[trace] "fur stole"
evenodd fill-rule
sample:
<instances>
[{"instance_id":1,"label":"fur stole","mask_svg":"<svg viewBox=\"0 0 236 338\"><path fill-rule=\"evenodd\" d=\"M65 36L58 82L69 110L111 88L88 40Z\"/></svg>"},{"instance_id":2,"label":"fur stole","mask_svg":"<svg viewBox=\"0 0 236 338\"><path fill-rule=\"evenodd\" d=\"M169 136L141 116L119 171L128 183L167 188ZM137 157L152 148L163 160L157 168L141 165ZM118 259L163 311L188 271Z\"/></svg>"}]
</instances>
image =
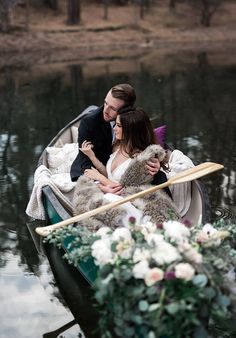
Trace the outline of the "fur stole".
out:
<instances>
[{"instance_id":1,"label":"fur stole","mask_svg":"<svg viewBox=\"0 0 236 338\"><path fill-rule=\"evenodd\" d=\"M152 176L148 174L145 166L147 161L153 157L157 157L161 162L165 156L165 150L160 145L151 145L142 152L132 159L131 163L122 176L120 182L124 187L122 195L124 197L128 196L140 191L150 188L150 184L152 180ZM156 223L160 223L168 219L179 219L180 217L173 202L167 194L163 191L160 190L156 192L135 200L131 203L142 212L144 216L149 216L150 220ZM84 176L80 176L75 187L73 202L75 215L83 213L109 203L104 197L103 193L94 181ZM105 225L115 228L123 225L122 219L126 213L122 205L118 207L98 214L82 222L81 223L92 231L95 231Z\"/></svg>"}]
</instances>

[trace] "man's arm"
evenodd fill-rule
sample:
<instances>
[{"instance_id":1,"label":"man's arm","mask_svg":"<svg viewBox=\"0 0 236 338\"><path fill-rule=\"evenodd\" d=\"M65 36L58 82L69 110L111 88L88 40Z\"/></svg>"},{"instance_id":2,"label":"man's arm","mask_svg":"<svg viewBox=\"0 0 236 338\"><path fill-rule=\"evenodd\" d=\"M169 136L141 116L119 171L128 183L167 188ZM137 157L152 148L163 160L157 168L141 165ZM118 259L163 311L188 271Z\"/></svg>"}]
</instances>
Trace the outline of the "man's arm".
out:
<instances>
[{"instance_id":1,"label":"man's arm","mask_svg":"<svg viewBox=\"0 0 236 338\"><path fill-rule=\"evenodd\" d=\"M159 185L166 182L167 181L167 177L165 173L161 170L159 170L154 176L153 181L150 183L153 185ZM163 190L168 194L171 199L172 197L172 195L168 187L165 187Z\"/></svg>"},{"instance_id":2,"label":"man's arm","mask_svg":"<svg viewBox=\"0 0 236 338\"><path fill-rule=\"evenodd\" d=\"M72 164L70 173L72 182L73 181L77 181L78 177L82 175L83 174L85 169L90 168L91 168L92 164L91 160L82 152L80 150L76 158ZM87 119L82 119L79 127L78 136L78 144L80 148L82 144L85 140L90 140L91 138L91 132L88 124L86 120Z\"/></svg>"}]
</instances>

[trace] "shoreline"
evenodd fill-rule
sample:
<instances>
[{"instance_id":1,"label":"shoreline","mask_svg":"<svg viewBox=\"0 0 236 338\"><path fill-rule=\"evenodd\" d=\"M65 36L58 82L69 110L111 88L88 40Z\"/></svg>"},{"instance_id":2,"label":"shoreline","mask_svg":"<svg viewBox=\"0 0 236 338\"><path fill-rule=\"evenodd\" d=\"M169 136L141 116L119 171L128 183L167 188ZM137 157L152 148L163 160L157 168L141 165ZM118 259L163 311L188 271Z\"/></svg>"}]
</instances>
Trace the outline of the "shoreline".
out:
<instances>
[{"instance_id":1,"label":"shoreline","mask_svg":"<svg viewBox=\"0 0 236 338\"><path fill-rule=\"evenodd\" d=\"M146 33L136 38L126 30L121 30L121 35L114 40L114 30L107 40L103 32L103 37L100 41L96 41L96 33L92 33L92 37L86 34L81 41L79 32L65 33L55 32L51 33L45 32L35 32L8 34L0 34L0 68L5 66L17 64L29 65L47 63L68 62L98 59L106 60L113 59L136 58L150 52L159 50L162 53L170 54L189 51L199 52L218 51L233 50L235 53L236 47L236 34L232 31L230 35L223 34L212 37L215 33L207 34L199 34L199 32L186 31L182 32L175 31L167 34L162 32L162 36ZM3 41L10 37L11 41L7 43ZM59 39L55 40L56 35ZM126 38L122 38L125 34Z\"/></svg>"}]
</instances>

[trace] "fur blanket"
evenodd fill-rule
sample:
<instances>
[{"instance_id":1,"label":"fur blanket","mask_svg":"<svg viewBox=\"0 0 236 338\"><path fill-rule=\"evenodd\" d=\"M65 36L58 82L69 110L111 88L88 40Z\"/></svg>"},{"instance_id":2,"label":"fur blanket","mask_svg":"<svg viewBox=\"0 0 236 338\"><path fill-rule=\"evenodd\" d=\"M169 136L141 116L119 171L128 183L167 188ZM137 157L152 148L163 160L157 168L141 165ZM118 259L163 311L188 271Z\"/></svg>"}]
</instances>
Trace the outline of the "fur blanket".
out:
<instances>
[{"instance_id":1,"label":"fur blanket","mask_svg":"<svg viewBox=\"0 0 236 338\"><path fill-rule=\"evenodd\" d=\"M153 157L157 157L161 162L165 156L165 150L160 145L151 145L133 159L121 178L120 182L124 187L122 196L125 197L146 189L150 188L152 179L152 176L148 174L145 167L147 160ZM156 223L160 223L168 219L179 219L180 216L173 202L167 194L163 191L159 190L154 193L145 196L132 201L132 204L137 208L142 211L143 216L149 216L150 220ZM75 215L83 213L99 207L108 203L103 192L98 187L94 181L82 175L78 180L75 189L73 202ZM83 225L88 227L91 231L95 231L102 226L107 225L114 229L115 228L124 225L122 221L126 213L122 205L118 207L96 215L82 222Z\"/></svg>"}]
</instances>

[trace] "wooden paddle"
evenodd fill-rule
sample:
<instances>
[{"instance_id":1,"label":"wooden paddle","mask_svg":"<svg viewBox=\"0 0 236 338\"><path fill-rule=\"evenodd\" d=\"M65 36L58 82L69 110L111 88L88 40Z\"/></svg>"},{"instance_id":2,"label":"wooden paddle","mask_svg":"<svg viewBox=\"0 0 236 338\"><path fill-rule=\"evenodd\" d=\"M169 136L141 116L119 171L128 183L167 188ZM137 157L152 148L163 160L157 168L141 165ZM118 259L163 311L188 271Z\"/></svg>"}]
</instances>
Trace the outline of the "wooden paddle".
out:
<instances>
[{"instance_id":1,"label":"wooden paddle","mask_svg":"<svg viewBox=\"0 0 236 338\"><path fill-rule=\"evenodd\" d=\"M100 213L119 206L127 202L132 201L137 198L140 198L148 194L155 192L160 189L176 184L187 182L194 180L209 174L221 169L223 169L223 165L211 162L206 162L191 168L183 171L176 175L172 177L166 182L156 186L152 186L151 188L145 190L111 203L109 203L100 207L76 216L67 219L55 224L43 227L37 227L36 230L37 233L42 236L47 236L51 232L55 230L65 226L85 219Z\"/></svg>"}]
</instances>

